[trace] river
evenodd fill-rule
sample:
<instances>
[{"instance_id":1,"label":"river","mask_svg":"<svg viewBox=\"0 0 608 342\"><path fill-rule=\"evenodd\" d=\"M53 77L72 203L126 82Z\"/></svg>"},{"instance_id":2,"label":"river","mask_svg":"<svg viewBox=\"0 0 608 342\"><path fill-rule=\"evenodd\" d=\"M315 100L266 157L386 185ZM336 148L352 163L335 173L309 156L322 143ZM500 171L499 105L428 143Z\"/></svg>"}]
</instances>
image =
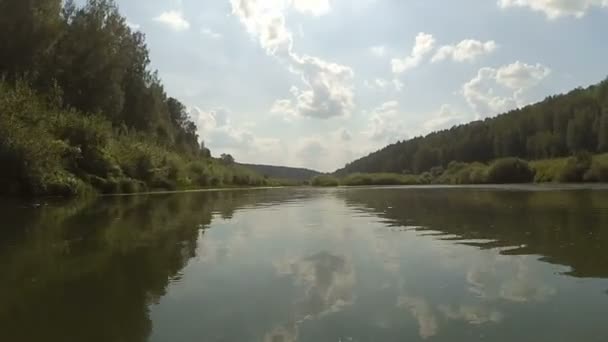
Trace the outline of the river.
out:
<instances>
[{"instance_id":1,"label":"river","mask_svg":"<svg viewBox=\"0 0 608 342\"><path fill-rule=\"evenodd\" d=\"M0 205L0 341L175 342L226 342L501 341L608 341L608 190L597 188L517 187L409 187L310 189L304 188L201 192L112 197L66 202L51 200L32 202L1 200Z\"/></svg>"}]
</instances>

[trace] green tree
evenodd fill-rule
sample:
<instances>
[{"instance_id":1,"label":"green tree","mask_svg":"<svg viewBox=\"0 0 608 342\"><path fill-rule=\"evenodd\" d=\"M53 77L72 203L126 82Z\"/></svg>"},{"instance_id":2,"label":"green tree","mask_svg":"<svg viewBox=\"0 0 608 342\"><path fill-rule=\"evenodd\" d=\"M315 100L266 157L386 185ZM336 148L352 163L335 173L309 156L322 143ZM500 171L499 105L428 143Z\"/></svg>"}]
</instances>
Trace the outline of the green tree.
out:
<instances>
[{"instance_id":1,"label":"green tree","mask_svg":"<svg viewBox=\"0 0 608 342\"><path fill-rule=\"evenodd\" d=\"M608 152L608 107L606 107L602 116L599 122L598 137L598 151L604 152Z\"/></svg>"}]
</instances>

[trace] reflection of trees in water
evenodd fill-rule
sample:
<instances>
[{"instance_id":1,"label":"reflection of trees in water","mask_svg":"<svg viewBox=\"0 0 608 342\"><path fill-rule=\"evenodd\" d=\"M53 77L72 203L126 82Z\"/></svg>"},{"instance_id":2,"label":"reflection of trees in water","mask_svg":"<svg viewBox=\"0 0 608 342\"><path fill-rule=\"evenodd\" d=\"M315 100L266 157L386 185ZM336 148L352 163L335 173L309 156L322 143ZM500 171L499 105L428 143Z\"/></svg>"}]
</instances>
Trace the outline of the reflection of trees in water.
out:
<instances>
[{"instance_id":1,"label":"reflection of trees in water","mask_svg":"<svg viewBox=\"0 0 608 342\"><path fill-rule=\"evenodd\" d=\"M608 191L567 191L563 192L543 191L489 191L470 189L436 189L418 190L386 189L378 190L363 189L338 192L349 206L373 212L378 216L388 220L388 224L406 227L421 226L420 230L441 232L447 238L484 249L509 247L500 253L511 255L525 255L534 254L543 255L542 260L571 267L570 275L578 277L608 277L608 251L605 247L608 243Z\"/></svg>"},{"instance_id":2,"label":"reflection of trees in water","mask_svg":"<svg viewBox=\"0 0 608 342\"><path fill-rule=\"evenodd\" d=\"M211 222L214 212L231 218L235 209L258 202L261 192L208 192L168 195L101 198L96 200L26 209L10 204L1 205L2 214L10 225L0 233L0 264L2 268L0 279L3 289L0 293L0 330L4 339L13 341L146 341L151 331L151 324L148 314L148 305L157 301L163 295L168 284L197 252L197 238Z\"/></svg>"}]
</instances>

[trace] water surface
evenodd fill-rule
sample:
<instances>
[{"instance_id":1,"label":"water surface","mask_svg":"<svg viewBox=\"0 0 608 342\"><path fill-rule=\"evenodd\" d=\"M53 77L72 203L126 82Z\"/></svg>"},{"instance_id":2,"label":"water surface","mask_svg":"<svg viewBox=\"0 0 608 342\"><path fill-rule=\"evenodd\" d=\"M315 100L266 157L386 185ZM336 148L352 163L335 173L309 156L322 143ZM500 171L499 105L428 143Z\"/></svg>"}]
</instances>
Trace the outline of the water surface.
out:
<instances>
[{"instance_id":1,"label":"water surface","mask_svg":"<svg viewBox=\"0 0 608 342\"><path fill-rule=\"evenodd\" d=\"M607 341L608 333L608 191L534 188L398 188L292 189L211 192L102 198L71 203L48 202L35 204L12 201L0 202L2 221L0 233L0 341L179 341L337 342L344 341Z\"/></svg>"}]
</instances>

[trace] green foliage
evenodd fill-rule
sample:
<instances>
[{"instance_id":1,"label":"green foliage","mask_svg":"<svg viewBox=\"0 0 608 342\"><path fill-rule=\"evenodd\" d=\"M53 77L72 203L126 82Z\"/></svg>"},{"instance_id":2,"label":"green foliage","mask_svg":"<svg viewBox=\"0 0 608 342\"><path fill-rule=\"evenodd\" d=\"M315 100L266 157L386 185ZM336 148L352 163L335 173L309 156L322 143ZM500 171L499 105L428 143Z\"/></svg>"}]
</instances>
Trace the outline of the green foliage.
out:
<instances>
[{"instance_id":1,"label":"green foliage","mask_svg":"<svg viewBox=\"0 0 608 342\"><path fill-rule=\"evenodd\" d=\"M493 162L490 166L487 173L487 178L488 182L496 184L517 183L526 183L534 181L534 171L526 161L516 158L502 158L504 159L499 159Z\"/></svg>"},{"instance_id":2,"label":"green foliage","mask_svg":"<svg viewBox=\"0 0 608 342\"><path fill-rule=\"evenodd\" d=\"M326 175L323 175L315 177L311 180L311 185L315 186L324 187L334 187L339 186L339 181L337 178L330 176Z\"/></svg>"},{"instance_id":3,"label":"green foliage","mask_svg":"<svg viewBox=\"0 0 608 342\"><path fill-rule=\"evenodd\" d=\"M566 166L567 158L560 158L556 159L549 159L534 161L530 162L530 166L535 170L535 175L534 182L539 183L554 182L558 182L560 178L559 176L562 171Z\"/></svg>"},{"instance_id":4,"label":"green foliage","mask_svg":"<svg viewBox=\"0 0 608 342\"><path fill-rule=\"evenodd\" d=\"M580 152L575 155L567 159L566 163L560 172L558 177L558 181L563 182L573 182L590 181L588 173L592 163L592 156L587 152Z\"/></svg>"},{"instance_id":5,"label":"green foliage","mask_svg":"<svg viewBox=\"0 0 608 342\"><path fill-rule=\"evenodd\" d=\"M0 50L0 193L36 195L71 195L89 192L94 188L101 193L134 192L156 189L181 189L199 187L264 185L267 181L250 170L238 167L230 155L221 161L213 159L209 150L199 143L196 126L190 119L186 107L177 100L167 96L156 72L149 68L150 61L143 34L132 31L112 0L90 0L82 7L75 6L73 1L47 0L3 0L0 4L0 41L5 43Z\"/></svg>"},{"instance_id":6,"label":"green foliage","mask_svg":"<svg viewBox=\"0 0 608 342\"><path fill-rule=\"evenodd\" d=\"M419 177L414 175L405 175L386 173L371 174L367 174L357 173L348 176L340 180L340 185L351 186L378 185L414 185L419 184Z\"/></svg>"},{"instance_id":7,"label":"green foliage","mask_svg":"<svg viewBox=\"0 0 608 342\"><path fill-rule=\"evenodd\" d=\"M122 132L113 129L108 120L96 115L86 115L74 110L64 110L48 104L46 99L38 95L20 81L14 88L0 81L0 162L3 166L0 170L0 192L5 194L48 195L69 196L91 192L92 188L102 193L130 193L156 189L171 190L212 186L264 186L267 181L249 169L235 164L227 165L221 161L185 153L178 147L170 147L142 132Z\"/></svg>"},{"instance_id":8,"label":"green foliage","mask_svg":"<svg viewBox=\"0 0 608 342\"><path fill-rule=\"evenodd\" d=\"M594 158L591 166L591 174L592 180L603 182L608 182L608 154L598 156Z\"/></svg>"},{"instance_id":9,"label":"green foliage","mask_svg":"<svg viewBox=\"0 0 608 342\"><path fill-rule=\"evenodd\" d=\"M445 184L480 184L487 183L487 171L488 167L484 164L480 163L471 163L471 164L456 162L451 162L446 170L442 174L438 174L439 170L435 170L434 183Z\"/></svg>"}]
</instances>

